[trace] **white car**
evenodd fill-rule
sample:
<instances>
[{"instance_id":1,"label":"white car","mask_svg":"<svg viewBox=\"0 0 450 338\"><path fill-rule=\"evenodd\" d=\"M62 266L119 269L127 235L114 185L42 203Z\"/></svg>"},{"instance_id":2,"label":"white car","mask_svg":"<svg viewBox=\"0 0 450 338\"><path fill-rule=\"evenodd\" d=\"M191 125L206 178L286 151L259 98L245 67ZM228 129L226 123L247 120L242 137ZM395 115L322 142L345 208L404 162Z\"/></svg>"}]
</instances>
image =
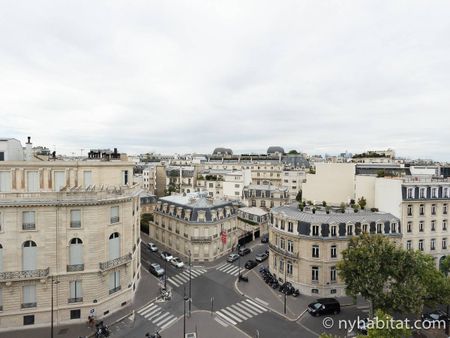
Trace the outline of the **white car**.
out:
<instances>
[{"instance_id":1,"label":"white car","mask_svg":"<svg viewBox=\"0 0 450 338\"><path fill-rule=\"evenodd\" d=\"M162 259L167 260L165 261L170 262L173 258L173 257L169 252L163 251L162 253L161 251L161 255L160 253Z\"/></svg>"},{"instance_id":2,"label":"white car","mask_svg":"<svg viewBox=\"0 0 450 338\"><path fill-rule=\"evenodd\" d=\"M182 268L184 267L184 263L179 259L181 258L175 257L170 261L171 263L171 264L178 268Z\"/></svg>"},{"instance_id":3,"label":"white car","mask_svg":"<svg viewBox=\"0 0 450 338\"><path fill-rule=\"evenodd\" d=\"M158 250L157 246L153 243L151 243L151 242L147 244L147 248L148 247L150 251L155 252L159 251Z\"/></svg>"}]
</instances>

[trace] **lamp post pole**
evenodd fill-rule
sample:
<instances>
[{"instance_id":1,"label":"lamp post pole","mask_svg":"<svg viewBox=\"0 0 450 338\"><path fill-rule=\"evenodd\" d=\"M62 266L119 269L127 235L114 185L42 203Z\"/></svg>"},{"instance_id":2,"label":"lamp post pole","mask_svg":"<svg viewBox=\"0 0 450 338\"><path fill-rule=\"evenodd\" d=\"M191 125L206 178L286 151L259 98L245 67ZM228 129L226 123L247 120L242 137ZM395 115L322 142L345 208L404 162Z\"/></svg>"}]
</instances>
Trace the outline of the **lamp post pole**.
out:
<instances>
[{"instance_id":1,"label":"lamp post pole","mask_svg":"<svg viewBox=\"0 0 450 338\"><path fill-rule=\"evenodd\" d=\"M189 249L189 316L191 315L191 311L192 297L192 288L191 290L192 283L191 272L192 268L191 257L191 252Z\"/></svg>"},{"instance_id":2,"label":"lamp post pole","mask_svg":"<svg viewBox=\"0 0 450 338\"><path fill-rule=\"evenodd\" d=\"M186 302L188 299L186 295L186 286L184 286L184 291L183 304L184 312L183 317L184 321L183 326L183 338L185 338L186 334Z\"/></svg>"},{"instance_id":3,"label":"lamp post pole","mask_svg":"<svg viewBox=\"0 0 450 338\"><path fill-rule=\"evenodd\" d=\"M60 282L54 280L54 276L52 274L51 279L51 338L55 337L54 336L54 293L53 288L54 284L58 284Z\"/></svg>"},{"instance_id":4,"label":"lamp post pole","mask_svg":"<svg viewBox=\"0 0 450 338\"><path fill-rule=\"evenodd\" d=\"M165 259L165 271L164 278L165 276L164 281L164 289L167 290L167 259Z\"/></svg>"},{"instance_id":5,"label":"lamp post pole","mask_svg":"<svg viewBox=\"0 0 450 338\"><path fill-rule=\"evenodd\" d=\"M288 282L287 281L286 278L287 280L287 262L285 258L284 263L284 273L285 271L284 283ZM284 314L286 314L286 310L287 304L286 306L287 299L286 292L284 289Z\"/></svg>"},{"instance_id":6,"label":"lamp post pole","mask_svg":"<svg viewBox=\"0 0 450 338\"><path fill-rule=\"evenodd\" d=\"M240 244L238 242L237 248L237 252L239 257L238 260L238 268L239 266L238 275L238 282L240 282L241 272L241 255L239 255Z\"/></svg>"}]
</instances>

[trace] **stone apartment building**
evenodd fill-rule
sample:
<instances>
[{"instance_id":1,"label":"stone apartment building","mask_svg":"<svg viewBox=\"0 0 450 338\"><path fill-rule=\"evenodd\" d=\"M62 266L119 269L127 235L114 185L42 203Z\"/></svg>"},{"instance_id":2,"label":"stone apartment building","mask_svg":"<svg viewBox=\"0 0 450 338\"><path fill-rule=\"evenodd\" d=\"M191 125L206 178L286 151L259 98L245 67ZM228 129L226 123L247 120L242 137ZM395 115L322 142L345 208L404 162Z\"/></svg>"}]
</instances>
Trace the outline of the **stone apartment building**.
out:
<instances>
[{"instance_id":1,"label":"stone apartment building","mask_svg":"<svg viewBox=\"0 0 450 338\"><path fill-rule=\"evenodd\" d=\"M150 222L150 237L169 251L174 255L186 259L191 255L193 261L198 262L212 261L230 252L233 246L237 244L238 238L237 218L236 211L231 202L208 197L206 193L189 193L182 195L175 195L159 198L154 213L154 222Z\"/></svg>"},{"instance_id":2,"label":"stone apartment building","mask_svg":"<svg viewBox=\"0 0 450 338\"><path fill-rule=\"evenodd\" d=\"M347 246L350 238L363 232L374 234L384 234L400 245L401 241L401 234L400 219L389 213L364 211L355 212L351 208L344 213L332 211L328 213L318 210L314 214L308 206L301 212L295 204L273 208L271 211L269 231L269 248L270 252L269 263L270 270L282 279L291 282L303 294L324 297L345 296L345 284L339 278L336 267L337 262L342 258L341 253Z\"/></svg>"},{"instance_id":3,"label":"stone apartment building","mask_svg":"<svg viewBox=\"0 0 450 338\"><path fill-rule=\"evenodd\" d=\"M289 202L289 198L288 189L270 185L250 185L245 187L243 192L244 198L244 203L251 207L259 207L263 208L268 209L286 204Z\"/></svg>"},{"instance_id":4,"label":"stone apartment building","mask_svg":"<svg viewBox=\"0 0 450 338\"><path fill-rule=\"evenodd\" d=\"M139 242L139 187L130 184L134 164L121 160L120 154L98 157L94 154L92 158L86 161L69 162L63 161L0 161L0 330L8 330L30 325L45 326L50 323L52 305L50 301L53 292L54 324L86 322L90 309L99 317L109 314L132 301L136 284L139 278L140 259Z\"/></svg>"},{"instance_id":5,"label":"stone apartment building","mask_svg":"<svg viewBox=\"0 0 450 338\"><path fill-rule=\"evenodd\" d=\"M302 188L303 183L306 182L306 171L299 169L285 169L282 173L282 187L287 189L289 193L289 202L295 202L297 195Z\"/></svg>"}]
</instances>

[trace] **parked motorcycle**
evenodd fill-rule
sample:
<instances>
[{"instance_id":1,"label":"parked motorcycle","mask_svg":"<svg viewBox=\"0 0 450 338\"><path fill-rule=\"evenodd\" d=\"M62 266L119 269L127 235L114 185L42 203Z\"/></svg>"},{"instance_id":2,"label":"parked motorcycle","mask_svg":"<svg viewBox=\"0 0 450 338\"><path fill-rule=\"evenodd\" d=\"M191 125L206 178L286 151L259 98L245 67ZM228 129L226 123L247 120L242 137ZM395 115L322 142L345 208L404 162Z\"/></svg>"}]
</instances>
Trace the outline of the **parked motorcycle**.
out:
<instances>
[{"instance_id":1,"label":"parked motorcycle","mask_svg":"<svg viewBox=\"0 0 450 338\"><path fill-rule=\"evenodd\" d=\"M98 338L109 337L110 333L111 333L108 327L102 321L96 324L96 330L95 337Z\"/></svg>"},{"instance_id":2,"label":"parked motorcycle","mask_svg":"<svg viewBox=\"0 0 450 338\"><path fill-rule=\"evenodd\" d=\"M156 333L150 335L150 333L146 333L145 337L148 338L162 338L160 334L159 335L159 331L154 332Z\"/></svg>"}]
</instances>

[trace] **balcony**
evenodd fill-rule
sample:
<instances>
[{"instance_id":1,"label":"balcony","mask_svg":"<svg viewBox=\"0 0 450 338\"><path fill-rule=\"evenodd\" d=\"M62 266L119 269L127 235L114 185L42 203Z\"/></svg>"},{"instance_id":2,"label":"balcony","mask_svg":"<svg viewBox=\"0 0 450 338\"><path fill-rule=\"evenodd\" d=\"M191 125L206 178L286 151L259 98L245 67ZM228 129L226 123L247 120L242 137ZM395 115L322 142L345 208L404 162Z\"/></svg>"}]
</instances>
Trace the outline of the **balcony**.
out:
<instances>
[{"instance_id":1,"label":"balcony","mask_svg":"<svg viewBox=\"0 0 450 338\"><path fill-rule=\"evenodd\" d=\"M105 271L127 263L131 261L132 257L132 254L130 253L118 258L104 262L99 263L99 267L101 271Z\"/></svg>"},{"instance_id":2,"label":"balcony","mask_svg":"<svg viewBox=\"0 0 450 338\"><path fill-rule=\"evenodd\" d=\"M44 269L28 270L23 271L5 272L0 272L0 281L4 282L16 280L38 279L49 276L49 268Z\"/></svg>"},{"instance_id":3,"label":"balcony","mask_svg":"<svg viewBox=\"0 0 450 338\"><path fill-rule=\"evenodd\" d=\"M36 302L32 302L30 303L22 303L21 306L22 309L30 308L34 308L37 307L37 303Z\"/></svg>"},{"instance_id":4,"label":"balcony","mask_svg":"<svg viewBox=\"0 0 450 338\"><path fill-rule=\"evenodd\" d=\"M115 217L111 217L110 222L111 220L111 224L116 223L120 222L119 221L119 217L117 216L113 216Z\"/></svg>"},{"instance_id":5,"label":"balcony","mask_svg":"<svg viewBox=\"0 0 450 338\"><path fill-rule=\"evenodd\" d=\"M298 252L290 252L286 250L280 248L270 243L269 244L269 248L274 251L281 255L295 259L298 259Z\"/></svg>"},{"instance_id":6,"label":"balcony","mask_svg":"<svg viewBox=\"0 0 450 338\"><path fill-rule=\"evenodd\" d=\"M74 298L68 298L68 302L69 304L74 303L84 302L83 301L83 297L78 297Z\"/></svg>"},{"instance_id":7,"label":"balcony","mask_svg":"<svg viewBox=\"0 0 450 338\"><path fill-rule=\"evenodd\" d=\"M71 221L70 223L70 227L73 228L81 228L81 221Z\"/></svg>"},{"instance_id":8,"label":"balcony","mask_svg":"<svg viewBox=\"0 0 450 338\"><path fill-rule=\"evenodd\" d=\"M23 223L22 226L22 230L35 230L36 228L35 223Z\"/></svg>"},{"instance_id":9,"label":"balcony","mask_svg":"<svg viewBox=\"0 0 450 338\"><path fill-rule=\"evenodd\" d=\"M121 290L121 286L120 285L114 288L109 290L109 293L110 295Z\"/></svg>"},{"instance_id":10,"label":"balcony","mask_svg":"<svg viewBox=\"0 0 450 338\"><path fill-rule=\"evenodd\" d=\"M191 242L194 243L204 243L211 242L212 240L212 236L191 236Z\"/></svg>"},{"instance_id":11,"label":"balcony","mask_svg":"<svg viewBox=\"0 0 450 338\"><path fill-rule=\"evenodd\" d=\"M67 265L67 272L71 272L84 271L84 264L75 264L71 265Z\"/></svg>"}]
</instances>

